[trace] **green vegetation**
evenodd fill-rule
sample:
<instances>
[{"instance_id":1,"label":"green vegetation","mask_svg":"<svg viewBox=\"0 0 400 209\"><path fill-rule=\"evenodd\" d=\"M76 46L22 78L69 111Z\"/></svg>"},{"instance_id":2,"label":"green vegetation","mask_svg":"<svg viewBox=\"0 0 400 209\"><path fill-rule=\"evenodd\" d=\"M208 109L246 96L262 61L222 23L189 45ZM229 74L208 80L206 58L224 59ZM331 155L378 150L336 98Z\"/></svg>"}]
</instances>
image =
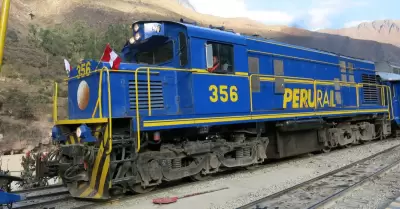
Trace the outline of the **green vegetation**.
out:
<instances>
[{"instance_id":1,"label":"green vegetation","mask_svg":"<svg viewBox=\"0 0 400 209\"><path fill-rule=\"evenodd\" d=\"M99 60L107 43L109 43L114 50L118 52L120 51L127 40L131 35L128 25L120 24L111 25L104 31L98 31L98 29L94 29L81 22L78 22L70 27L66 28L60 25L57 25L52 28L39 28L34 25L30 26L28 38L29 43L36 47L40 48L45 52L55 56L61 56L70 59L74 63L78 62L82 58Z\"/></svg>"},{"instance_id":2,"label":"green vegetation","mask_svg":"<svg viewBox=\"0 0 400 209\"><path fill-rule=\"evenodd\" d=\"M51 103L51 97L46 89L41 89L39 90L38 94L30 94L23 92L16 88L14 88L0 94L4 99L4 104L2 105L3 113L4 115L13 116L17 119L37 120L41 116L34 113L46 112L49 108L49 104Z\"/></svg>"},{"instance_id":3,"label":"green vegetation","mask_svg":"<svg viewBox=\"0 0 400 209\"><path fill-rule=\"evenodd\" d=\"M5 91L0 91L0 115L5 115L20 119L32 121L37 120L43 115L51 113L51 107L53 91L53 81L61 82L66 76L64 68L63 58L67 58L74 67L81 59L92 59L99 60L108 42L115 51L120 51L127 40L131 35L129 25L119 24L111 25L104 30L94 29L82 22L78 22L68 27L59 25L49 28L40 28L35 25L30 25L29 32L27 39L33 50L27 57L15 57L12 63L8 62L4 67L3 75L14 80L26 81ZM59 87L59 96L64 103L67 102L62 99L67 97L67 88L62 83ZM66 111L62 108L59 112ZM60 106L64 104L60 100ZM23 91L18 89L28 89ZM66 103L63 108L67 108Z\"/></svg>"},{"instance_id":4,"label":"green vegetation","mask_svg":"<svg viewBox=\"0 0 400 209\"><path fill-rule=\"evenodd\" d=\"M47 132L52 129L50 127L43 129L43 125L47 124L52 111L53 82L56 81L60 83L58 96L59 118L66 118L68 106L67 97L68 97L67 86L62 81L66 76L63 60L65 58L69 60L72 66L76 66L80 59L90 59L99 60L107 43L118 53L122 48L131 35L129 25L121 24L111 25L107 28L102 29L90 27L87 24L80 22L70 25L57 25L53 27L45 28L41 28L36 25L31 25L27 36L28 46L22 41L23 37L12 40L8 39L8 45L6 49L5 63L0 78L0 134L4 134L4 141L0 141L0 152L11 149L15 143L21 143L20 147L26 147L26 144L35 144L39 143L41 139L48 137Z\"/></svg>"}]
</instances>

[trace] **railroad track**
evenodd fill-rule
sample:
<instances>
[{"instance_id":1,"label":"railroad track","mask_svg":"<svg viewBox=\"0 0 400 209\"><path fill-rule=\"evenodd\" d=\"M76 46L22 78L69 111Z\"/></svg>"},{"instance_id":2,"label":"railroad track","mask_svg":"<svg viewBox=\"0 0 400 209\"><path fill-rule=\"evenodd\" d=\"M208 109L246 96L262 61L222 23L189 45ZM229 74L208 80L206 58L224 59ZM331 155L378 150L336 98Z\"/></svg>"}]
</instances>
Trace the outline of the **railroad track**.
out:
<instances>
[{"instance_id":1,"label":"railroad track","mask_svg":"<svg viewBox=\"0 0 400 209\"><path fill-rule=\"evenodd\" d=\"M13 209L23 209L27 208L34 209L53 208L58 209L81 209L92 208L97 206L111 204L114 202L121 202L128 200L139 198L150 195L155 195L160 194L169 190L177 189L189 185L194 185L198 183L202 183L204 181L198 182L188 182L184 180L179 181L171 182L161 186L157 190L145 194L127 195L123 195L104 202L97 202L75 199L70 196L66 188L61 185L55 185L47 187L27 190L15 191L14 193L22 194L26 196L28 200L13 204ZM400 145L398 145L356 162L344 167L345 168L350 167L350 166L372 158L390 151L396 148L400 147ZM230 171L219 173L210 180L214 180L225 177L230 173L250 172L244 169L241 171ZM271 166L271 164L263 164L250 169L250 171L253 171ZM287 163L288 159L275 162L274 165ZM372 143L378 143L377 141ZM326 174L322 176L328 175Z\"/></svg>"},{"instance_id":2,"label":"railroad track","mask_svg":"<svg viewBox=\"0 0 400 209\"><path fill-rule=\"evenodd\" d=\"M70 197L68 190L62 185L51 185L51 186L29 189L25 190L15 191L12 193L23 195L26 199L23 201L18 202L13 204L13 209L17 209L32 208L33 206L37 206L42 204L46 204L56 202Z\"/></svg>"},{"instance_id":3,"label":"railroad track","mask_svg":"<svg viewBox=\"0 0 400 209\"><path fill-rule=\"evenodd\" d=\"M399 191L400 187L398 183L400 179L400 166L399 164L391 168L382 174L368 179L361 184L350 188L349 192L344 192L340 194L336 195L336 199L335 197L318 208L335 209L362 208L382 208L388 208L388 205L400 195ZM394 208L398 208L398 201L390 205Z\"/></svg>"},{"instance_id":4,"label":"railroad track","mask_svg":"<svg viewBox=\"0 0 400 209\"><path fill-rule=\"evenodd\" d=\"M396 183L400 178L400 172L395 172L385 175L389 170L400 167L400 145L393 147L338 169L322 175L302 183L279 192L260 199L238 208L240 209L265 209L276 208L283 209L288 208L292 209L297 208L306 208L310 209L335 207L340 203L339 199L344 197L349 196L350 192L378 178L382 180L386 185L395 179ZM359 206L365 204L369 204L364 200L358 202ZM341 208L354 208L345 204ZM383 179L387 176L388 180Z\"/></svg>"}]
</instances>

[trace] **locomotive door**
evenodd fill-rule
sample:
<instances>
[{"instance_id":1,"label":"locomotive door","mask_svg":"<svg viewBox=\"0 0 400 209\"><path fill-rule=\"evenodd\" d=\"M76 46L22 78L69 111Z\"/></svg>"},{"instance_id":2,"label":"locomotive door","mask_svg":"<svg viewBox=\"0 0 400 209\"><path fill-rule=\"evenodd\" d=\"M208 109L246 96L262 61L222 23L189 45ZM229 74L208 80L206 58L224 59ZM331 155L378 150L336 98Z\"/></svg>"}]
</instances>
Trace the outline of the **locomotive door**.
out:
<instances>
[{"instance_id":1,"label":"locomotive door","mask_svg":"<svg viewBox=\"0 0 400 209\"><path fill-rule=\"evenodd\" d=\"M395 120L398 126L400 125L400 115L399 117L400 111L400 100L399 96L400 90L400 82L392 82L390 86L390 87L392 90L393 97L391 106L392 106L394 115L392 116Z\"/></svg>"}]
</instances>

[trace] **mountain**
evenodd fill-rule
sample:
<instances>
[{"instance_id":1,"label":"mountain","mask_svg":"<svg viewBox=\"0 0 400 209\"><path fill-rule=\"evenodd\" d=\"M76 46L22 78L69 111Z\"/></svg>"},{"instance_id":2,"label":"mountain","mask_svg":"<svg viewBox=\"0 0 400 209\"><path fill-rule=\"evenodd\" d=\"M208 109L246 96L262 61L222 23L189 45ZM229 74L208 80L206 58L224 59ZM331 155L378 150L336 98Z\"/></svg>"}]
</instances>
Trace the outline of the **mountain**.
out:
<instances>
[{"instance_id":1,"label":"mountain","mask_svg":"<svg viewBox=\"0 0 400 209\"><path fill-rule=\"evenodd\" d=\"M245 18L222 18L215 16L196 13L189 0L116 0L112 1L106 0L33 0L29 1L19 0L13 0L12 5L10 31L15 39L26 36L29 24L37 24L43 27L59 24L68 25L79 20L83 20L94 28L103 28L114 23L130 23L137 20L157 20L161 19L177 21L181 18L191 21L195 21L204 26L213 25L223 25L227 28L233 29L237 32L249 34L257 34L267 38L271 38L289 43L328 51L344 55L376 61L390 61L399 64L400 56L400 49L394 45L400 46L399 31L399 21L377 21L370 23L362 23L358 27L338 30L326 30L315 32L279 25L267 25ZM32 19L28 16L30 12L36 16Z\"/></svg>"},{"instance_id":2,"label":"mountain","mask_svg":"<svg viewBox=\"0 0 400 209\"><path fill-rule=\"evenodd\" d=\"M400 20L376 20L378 21L366 22L361 23L354 27L345 28L333 30L333 29L322 30L318 32L351 37L350 38L366 40L372 40L384 43L392 44L400 47Z\"/></svg>"},{"instance_id":3,"label":"mountain","mask_svg":"<svg viewBox=\"0 0 400 209\"><path fill-rule=\"evenodd\" d=\"M194 11L196 11L195 7L188 1L190 0L176 0L179 4L185 7Z\"/></svg>"},{"instance_id":4,"label":"mountain","mask_svg":"<svg viewBox=\"0 0 400 209\"><path fill-rule=\"evenodd\" d=\"M359 37L351 38L347 35L325 31L313 32L301 29L279 25L267 25L245 18L221 18L216 16L200 14L196 12L188 0L47 0L12 0L4 59L3 71L0 77L0 135L5 136L0 139L0 153L12 150L31 149L40 144L48 144L51 125L48 119L52 109L52 95L53 79L61 81L65 76L63 56L55 53L50 54L42 48L31 45L27 38L31 29L30 25L36 25L40 28L52 28L56 25L67 28L78 21L84 21L88 26L80 31L94 29L100 34L111 25L118 24L130 25L133 21L142 20L168 20L177 21L181 18L190 21L195 21L202 26L214 25L219 26L223 25L240 33L249 34L257 34L263 37L297 45L319 49L344 55L376 61L390 61L398 64L400 60L400 48L395 46L396 40L392 34L398 32L398 22L381 22L359 27L376 35L366 41ZM59 110L66 109L66 88L60 85ZM58 43L57 47L63 50L63 44ZM57 40L51 40L51 46L55 45ZM79 58L85 55L78 54Z\"/></svg>"}]
</instances>

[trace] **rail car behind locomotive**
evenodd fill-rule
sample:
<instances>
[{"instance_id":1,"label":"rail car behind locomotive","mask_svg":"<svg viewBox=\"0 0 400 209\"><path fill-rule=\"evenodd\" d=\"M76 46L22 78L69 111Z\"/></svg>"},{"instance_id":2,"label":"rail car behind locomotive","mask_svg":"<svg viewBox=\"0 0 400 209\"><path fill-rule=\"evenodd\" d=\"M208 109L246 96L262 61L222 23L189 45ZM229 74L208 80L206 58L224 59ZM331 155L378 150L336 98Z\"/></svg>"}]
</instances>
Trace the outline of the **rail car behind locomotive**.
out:
<instances>
[{"instance_id":1,"label":"rail car behind locomotive","mask_svg":"<svg viewBox=\"0 0 400 209\"><path fill-rule=\"evenodd\" d=\"M54 142L59 144L57 160L38 164L38 175L61 176L72 196L81 198L106 199L114 192L136 191L140 193L149 191L163 182L189 177L195 180L202 180L217 172L236 167L246 167L261 163L267 159L280 158L321 150L327 151L336 147L343 147L385 137L391 134L391 120L399 114L393 115L392 105L398 106L397 101L392 101L395 83L380 81L376 75L374 63L321 51L282 43L214 28L207 28L181 22L159 21L140 21L132 24L132 37L121 52L122 62L118 69L112 69L109 63L86 59L70 72L68 82L68 119L57 119L57 91L55 91L54 125L52 132ZM213 72L206 71L212 68Z\"/></svg>"}]
</instances>

